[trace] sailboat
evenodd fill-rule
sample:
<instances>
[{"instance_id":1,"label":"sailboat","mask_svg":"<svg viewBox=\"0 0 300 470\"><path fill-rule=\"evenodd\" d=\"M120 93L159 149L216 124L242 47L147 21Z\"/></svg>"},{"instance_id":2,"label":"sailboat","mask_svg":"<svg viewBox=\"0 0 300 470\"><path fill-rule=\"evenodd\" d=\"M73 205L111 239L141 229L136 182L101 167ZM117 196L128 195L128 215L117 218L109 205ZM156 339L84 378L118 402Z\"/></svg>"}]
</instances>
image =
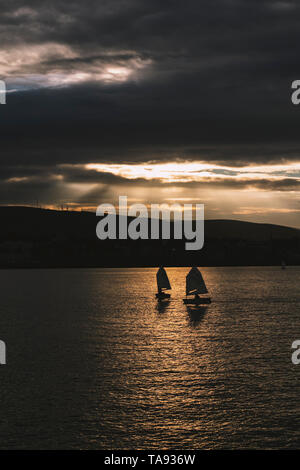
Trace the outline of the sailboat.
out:
<instances>
[{"instance_id":1,"label":"sailboat","mask_svg":"<svg viewBox=\"0 0 300 470\"><path fill-rule=\"evenodd\" d=\"M160 267L156 274L158 291L156 295L156 298L160 300L166 299L170 298L170 294L169 294L163 291L166 290L170 290L171 288L169 280L166 272L164 268Z\"/></svg>"},{"instance_id":2,"label":"sailboat","mask_svg":"<svg viewBox=\"0 0 300 470\"><path fill-rule=\"evenodd\" d=\"M207 294L208 291L201 273L195 266L189 272L186 278L186 296L188 297L182 300L186 304L200 305L201 304L211 304L211 297L200 297L199 294ZM194 295L194 298L187 298L192 295Z\"/></svg>"}]
</instances>

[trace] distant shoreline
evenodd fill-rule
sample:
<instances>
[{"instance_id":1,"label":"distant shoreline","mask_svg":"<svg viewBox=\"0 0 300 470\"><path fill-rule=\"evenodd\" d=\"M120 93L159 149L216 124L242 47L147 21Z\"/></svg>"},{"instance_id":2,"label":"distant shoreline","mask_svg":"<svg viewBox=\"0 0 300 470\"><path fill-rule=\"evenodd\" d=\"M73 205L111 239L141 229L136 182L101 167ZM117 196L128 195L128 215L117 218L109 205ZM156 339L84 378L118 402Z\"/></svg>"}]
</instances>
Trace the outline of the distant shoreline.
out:
<instances>
[{"instance_id":1,"label":"distant shoreline","mask_svg":"<svg viewBox=\"0 0 300 470\"><path fill-rule=\"evenodd\" d=\"M82 212L45 210L37 208L15 207L0 206L1 229L0 234L0 269L34 269L125 268L162 266L171 267L184 267L195 266L216 267L259 266L281 266L283 261L287 266L300 266L300 230L288 227L231 220L205 220L204 247L200 250L189 251L185 249L185 239L176 239L173 235L173 226L171 226L171 238L167 240L161 238L156 240L146 239L127 239L99 240L96 235L96 228L99 217L92 213ZM119 216L118 223L122 222Z\"/></svg>"},{"instance_id":2,"label":"distant shoreline","mask_svg":"<svg viewBox=\"0 0 300 470\"><path fill-rule=\"evenodd\" d=\"M156 265L142 266L78 266L48 266L8 266L6 267L0 266L0 270L49 270L59 270L68 269L72 270L81 269L139 269L156 269L160 266ZM197 266L205 269L206 268L263 268L277 267L280 270L282 270L281 266L276 264L272 265L261 265L255 264L252 265L198 265ZM165 268L189 268L193 265L179 266L174 266L164 265ZM285 266L287 271L290 268L300 267L300 264L299 264Z\"/></svg>"}]
</instances>

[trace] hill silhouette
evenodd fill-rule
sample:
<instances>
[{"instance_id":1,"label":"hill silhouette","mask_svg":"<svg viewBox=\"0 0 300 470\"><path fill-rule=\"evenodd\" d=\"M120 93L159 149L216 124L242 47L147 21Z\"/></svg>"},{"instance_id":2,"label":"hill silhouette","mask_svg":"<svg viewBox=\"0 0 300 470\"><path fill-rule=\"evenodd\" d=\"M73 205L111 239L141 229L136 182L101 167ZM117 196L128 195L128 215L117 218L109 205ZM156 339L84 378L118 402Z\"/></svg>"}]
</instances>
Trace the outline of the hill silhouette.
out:
<instances>
[{"instance_id":1,"label":"hill silhouette","mask_svg":"<svg viewBox=\"0 0 300 470\"><path fill-rule=\"evenodd\" d=\"M162 264L168 266L182 266L197 265L201 266L260 265L279 265L283 259L288 264L300 264L300 230L288 227L231 220L205 220L205 247L199 251L185 251L185 240L119 240L110 240L100 241L96 236L96 226L100 219L93 212L59 211L28 207L0 207L1 228L0 237L0 268L15 267L112 267L135 266L157 266Z\"/></svg>"}]
</instances>

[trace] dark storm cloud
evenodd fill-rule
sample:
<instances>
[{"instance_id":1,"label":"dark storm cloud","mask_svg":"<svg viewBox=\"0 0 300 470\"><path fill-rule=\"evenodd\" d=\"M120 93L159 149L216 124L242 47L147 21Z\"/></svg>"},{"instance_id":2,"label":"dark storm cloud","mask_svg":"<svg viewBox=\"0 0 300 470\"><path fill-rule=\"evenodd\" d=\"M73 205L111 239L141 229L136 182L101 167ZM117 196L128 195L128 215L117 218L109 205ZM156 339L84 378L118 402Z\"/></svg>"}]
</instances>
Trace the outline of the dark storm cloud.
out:
<instances>
[{"instance_id":1,"label":"dark storm cloud","mask_svg":"<svg viewBox=\"0 0 300 470\"><path fill-rule=\"evenodd\" d=\"M300 33L300 7L297 1L220 0L201 2L193 0L187 2L147 0L33 1L9 0L1 6L0 29L0 78L7 79L12 92L8 94L7 105L0 107L1 171L10 178L33 172L41 184L45 176L59 173L58 166L65 163L166 161L175 159L201 160L235 165L300 160L299 125L300 109L291 105L290 81L300 77L299 53ZM126 80L105 80L106 66L129 67L134 71ZM81 171L77 176L69 174L64 177L89 181L94 177L110 183L112 175L97 175ZM70 75L77 72L85 74L85 79L79 83L71 82ZM29 180L22 185L31 196L38 191L38 187L30 187ZM53 82L50 74L66 79L65 83ZM57 190L56 183L48 176L48 187Z\"/></svg>"}]
</instances>

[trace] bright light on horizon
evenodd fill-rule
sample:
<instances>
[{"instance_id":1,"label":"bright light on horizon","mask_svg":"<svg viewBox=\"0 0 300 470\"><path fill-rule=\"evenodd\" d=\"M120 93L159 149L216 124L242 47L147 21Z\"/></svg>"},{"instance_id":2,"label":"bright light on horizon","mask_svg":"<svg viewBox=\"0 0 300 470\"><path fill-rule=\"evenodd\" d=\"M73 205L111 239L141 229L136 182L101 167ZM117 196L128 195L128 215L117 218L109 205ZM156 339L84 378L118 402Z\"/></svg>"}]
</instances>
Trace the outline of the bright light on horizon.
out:
<instances>
[{"instance_id":1,"label":"bright light on horizon","mask_svg":"<svg viewBox=\"0 0 300 470\"><path fill-rule=\"evenodd\" d=\"M176 162L135 164L120 164L92 163L84 165L85 169L99 172L108 173L130 180L138 179L153 180L158 180L168 183L181 183L194 182L212 179L214 180L219 179L227 180L231 179L238 180L256 179L256 180L268 178L270 180L275 181L283 179L294 179L300 178L300 162L291 162L283 164L257 165L248 165L241 167L236 167L208 163L200 161L194 162Z\"/></svg>"}]
</instances>

